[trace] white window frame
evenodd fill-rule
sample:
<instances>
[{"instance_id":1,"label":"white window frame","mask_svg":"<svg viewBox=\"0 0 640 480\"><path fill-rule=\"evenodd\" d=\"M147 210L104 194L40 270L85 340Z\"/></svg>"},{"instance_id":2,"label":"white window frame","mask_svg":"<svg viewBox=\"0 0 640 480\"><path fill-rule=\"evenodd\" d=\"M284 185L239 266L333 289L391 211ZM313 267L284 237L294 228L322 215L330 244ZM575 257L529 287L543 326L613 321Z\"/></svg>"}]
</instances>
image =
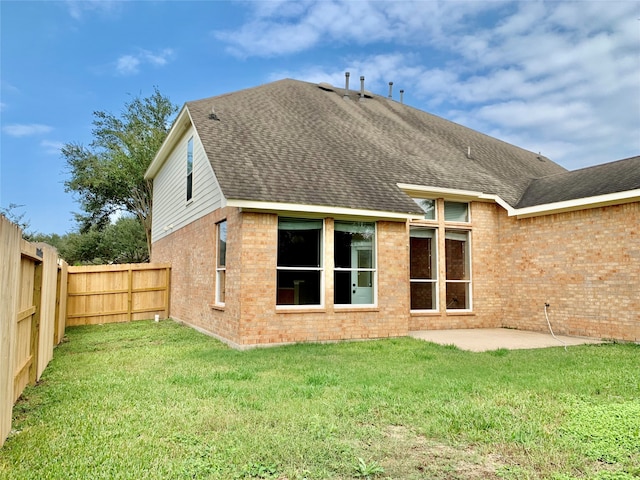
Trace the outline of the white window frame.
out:
<instances>
[{"instance_id":1,"label":"white window frame","mask_svg":"<svg viewBox=\"0 0 640 480\"><path fill-rule=\"evenodd\" d=\"M341 304L335 303L335 277L334 280L334 306L339 309L368 308L376 307L378 303L378 278L377 263L378 241L377 222L362 222L346 220L334 221L334 272L363 272L372 272L373 287L372 288L372 299L373 303L365 304L353 303ZM351 223L369 223L373 224L374 230L374 238L372 244L373 251L372 254L372 268L353 268L335 267L335 224L339 224L342 223L346 224Z\"/></svg>"},{"instance_id":2,"label":"white window frame","mask_svg":"<svg viewBox=\"0 0 640 480\"><path fill-rule=\"evenodd\" d=\"M468 300L468 304L466 308L456 309L449 308L445 304L446 311L451 313L460 312L471 312L473 308L472 281L473 277L472 266L472 231L458 228L445 228L445 244L448 233L464 233L466 236L466 263L465 267L468 271L468 279L456 280L449 280L447 277L445 272L445 288L447 288L449 284L467 284L466 293ZM446 261L446 245L445 247L445 263ZM446 297L446 291L445 293L445 299Z\"/></svg>"},{"instance_id":3,"label":"white window frame","mask_svg":"<svg viewBox=\"0 0 640 480\"><path fill-rule=\"evenodd\" d=\"M276 294L276 310L299 310L324 308L325 300L325 274L324 261L325 239L325 223L324 219L311 218L279 217L278 220L282 219L286 219L294 221L297 220L303 221L308 220L320 221L322 223L319 250L319 255L320 267L291 267L279 266L276 258L276 277L278 271L316 271L320 272L320 283L319 288L320 304L305 304L301 305L291 304L277 304L277 291ZM276 289L277 287L277 277L276 279Z\"/></svg>"},{"instance_id":4,"label":"white window frame","mask_svg":"<svg viewBox=\"0 0 640 480\"><path fill-rule=\"evenodd\" d=\"M438 221L438 209L437 205L438 203L436 199L428 198L420 198L412 197L415 203L422 209L424 213L423 218L424 220L433 221ZM433 218L427 218L427 212L421 202L426 201L424 200L432 202L433 208Z\"/></svg>"},{"instance_id":5,"label":"white window frame","mask_svg":"<svg viewBox=\"0 0 640 480\"><path fill-rule=\"evenodd\" d=\"M444 200L444 219L446 223L467 223L465 224L471 223L471 212L470 203L466 202L450 201ZM447 207L448 203L450 205L454 204L465 205L466 207L466 220L447 220Z\"/></svg>"},{"instance_id":6,"label":"white window frame","mask_svg":"<svg viewBox=\"0 0 640 480\"><path fill-rule=\"evenodd\" d=\"M216 281L215 304L221 306L225 306L226 296L226 263L227 251L228 225L226 219L216 224L216 269ZM220 258L221 228L224 223L225 251L225 258L224 265L221 265ZM224 282L220 278L224 277ZM224 288L220 287L224 284Z\"/></svg>"},{"instance_id":7,"label":"white window frame","mask_svg":"<svg viewBox=\"0 0 640 480\"><path fill-rule=\"evenodd\" d=\"M434 257L432 260L433 279L415 279L410 277L410 289L412 283L429 283L434 285L434 308L430 309L415 309L410 307L410 312L435 312L439 311L439 268L438 229L436 226L432 227L421 226L415 225L411 225L409 234L411 239L411 230L428 230L433 232L432 249L432 254Z\"/></svg>"},{"instance_id":8,"label":"white window frame","mask_svg":"<svg viewBox=\"0 0 640 480\"><path fill-rule=\"evenodd\" d=\"M194 144L193 137L190 137L187 143L187 164L186 187L186 202L189 203L193 200L193 180L194 148Z\"/></svg>"}]
</instances>

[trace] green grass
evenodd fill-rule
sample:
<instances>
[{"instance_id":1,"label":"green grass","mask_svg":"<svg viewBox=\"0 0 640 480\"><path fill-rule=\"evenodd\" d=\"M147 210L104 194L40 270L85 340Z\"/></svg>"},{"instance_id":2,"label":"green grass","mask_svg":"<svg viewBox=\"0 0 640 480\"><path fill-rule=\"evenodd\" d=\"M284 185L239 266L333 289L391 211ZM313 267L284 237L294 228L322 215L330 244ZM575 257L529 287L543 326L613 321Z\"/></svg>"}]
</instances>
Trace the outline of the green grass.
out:
<instances>
[{"instance_id":1,"label":"green grass","mask_svg":"<svg viewBox=\"0 0 640 480\"><path fill-rule=\"evenodd\" d=\"M472 353L406 338L333 344L308 344L239 352L193 330L169 321L144 323L68 328L67 341L59 346L38 387L29 387L14 408L14 430L0 452L0 478L7 479L207 479L355 479L569 479L630 480L640 478L640 346L616 344L530 350Z\"/></svg>"}]
</instances>

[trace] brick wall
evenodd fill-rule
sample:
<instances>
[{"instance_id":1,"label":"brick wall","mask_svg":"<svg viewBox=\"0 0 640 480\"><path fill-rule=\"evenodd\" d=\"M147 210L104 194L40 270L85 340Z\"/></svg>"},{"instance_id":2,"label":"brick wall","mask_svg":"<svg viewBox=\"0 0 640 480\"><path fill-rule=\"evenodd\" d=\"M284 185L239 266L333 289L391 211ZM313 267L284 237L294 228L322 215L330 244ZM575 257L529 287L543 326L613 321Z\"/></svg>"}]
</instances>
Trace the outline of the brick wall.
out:
<instances>
[{"instance_id":1,"label":"brick wall","mask_svg":"<svg viewBox=\"0 0 640 480\"><path fill-rule=\"evenodd\" d=\"M378 304L376 308L356 307L335 307L333 296L333 219L325 218L324 253L325 284L324 295L324 307L276 307L277 215L254 213L242 213L242 278L240 336L242 345L389 337L406 335L409 290L408 281L408 242L405 223L377 222Z\"/></svg>"},{"instance_id":2,"label":"brick wall","mask_svg":"<svg viewBox=\"0 0 640 480\"><path fill-rule=\"evenodd\" d=\"M500 256L497 232L498 226L497 212L500 207L492 203L475 202L471 204L471 223L465 225L445 224L442 202L438 202L438 246L439 253L444 252L445 244L444 233L446 229L471 229L472 312L446 311L446 288L445 284L446 270L446 257L441 253L438 256L440 310L433 313L411 312L409 319L409 330L425 330L471 328L493 328L501 326L500 310L501 304L498 298L499 282L499 268L496 261Z\"/></svg>"},{"instance_id":3,"label":"brick wall","mask_svg":"<svg viewBox=\"0 0 640 480\"><path fill-rule=\"evenodd\" d=\"M169 262L172 266L170 301L170 315L173 319L184 322L213 334L233 343L239 343L238 330L240 314L239 291L240 293L240 215L237 209L223 208L197 220L161 239L152 245L152 262ZM215 307L216 224L227 218L226 289L226 302L224 308Z\"/></svg>"},{"instance_id":4,"label":"brick wall","mask_svg":"<svg viewBox=\"0 0 640 480\"><path fill-rule=\"evenodd\" d=\"M504 326L528 330L547 331L543 302L550 302L549 314L555 333L640 341L640 203L636 203L523 219L508 217L502 208L492 203L474 202L471 206L471 227L473 308L471 312L445 311L444 255L438 255L440 311L433 313L410 313L409 260L409 226L399 222L377 221L377 304L375 308L334 306L333 254L333 219L325 218L324 253L324 306L308 308L276 307L277 214L240 212L231 208L220 209L154 243L152 261L172 263L171 316L225 339L236 346L401 336L412 330L463 328L484 328ZM216 223L227 218L227 250L226 305L215 307L215 271ZM444 247L444 224L432 224L440 229L438 251Z\"/></svg>"},{"instance_id":5,"label":"brick wall","mask_svg":"<svg viewBox=\"0 0 640 480\"><path fill-rule=\"evenodd\" d=\"M516 220L508 217L502 209L498 213L500 245L502 324L522 329L544 331L548 329L544 313L544 302L550 302L549 315L554 332L563 334L636 341L640 341L640 202Z\"/></svg>"}]
</instances>

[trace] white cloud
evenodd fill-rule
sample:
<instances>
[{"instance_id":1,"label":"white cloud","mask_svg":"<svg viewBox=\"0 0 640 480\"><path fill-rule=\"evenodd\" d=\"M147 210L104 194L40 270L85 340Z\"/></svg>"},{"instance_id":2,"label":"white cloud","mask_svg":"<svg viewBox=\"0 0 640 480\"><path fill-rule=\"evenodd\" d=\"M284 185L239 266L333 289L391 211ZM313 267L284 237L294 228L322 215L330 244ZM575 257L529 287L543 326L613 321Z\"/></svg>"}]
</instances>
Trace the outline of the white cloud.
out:
<instances>
[{"instance_id":1,"label":"white cloud","mask_svg":"<svg viewBox=\"0 0 640 480\"><path fill-rule=\"evenodd\" d=\"M130 55L124 55L119 57L116 63L116 68L117 72L121 75L130 75L137 74L139 71L140 59L134 56Z\"/></svg>"},{"instance_id":2,"label":"white cloud","mask_svg":"<svg viewBox=\"0 0 640 480\"><path fill-rule=\"evenodd\" d=\"M344 70L351 72L351 89L359 88L358 75L366 75L367 90L386 95L388 81L394 81L394 92L404 87L417 107L446 117L518 145L535 150L570 168L609 161L640 153L640 58L637 54L640 4L632 1L442 2L356 2L334 0L294 4L287 2L248 4L254 7L252 18L236 31L217 32L217 37L226 43L229 51L238 56L282 56L309 52L336 53L333 65L311 64L298 69L275 72L271 78L289 77L344 86Z\"/></svg>"},{"instance_id":3,"label":"white cloud","mask_svg":"<svg viewBox=\"0 0 640 480\"><path fill-rule=\"evenodd\" d=\"M1 129L7 134L14 137L19 137L32 136L44 134L51 132L53 129L53 127L47 125L39 124L14 124L10 125L6 125Z\"/></svg>"},{"instance_id":4,"label":"white cloud","mask_svg":"<svg viewBox=\"0 0 640 480\"><path fill-rule=\"evenodd\" d=\"M62 149L64 146L64 142L55 141L43 140L39 143L43 148L47 154L60 154Z\"/></svg>"},{"instance_id":5,"label":"white cloud","mask_svg":"<svg viewBox=\"0 0 640 480\"><path fill-rule=\"evenodd\" d=\"M155 53L148 50L141 49L136 53L123 55L116 60L115 65L116 72L120 75L125 76L138 74L143 65L150 65L156 67L162 67L168 64L174 57L174 49L166 48Z\"/></svg>"},{"instance_id":6,"label":"white cloud","mask_svg":"<svg viewBox=\"0 0 640 480\"><path fill-rule=\"evenodd\" d=\"M65 3L70 16L76 20L80 21L88 13L111 14L118 11L122 6L123 2L114 0L67 0Z\"/></svg>"}]
</instances>

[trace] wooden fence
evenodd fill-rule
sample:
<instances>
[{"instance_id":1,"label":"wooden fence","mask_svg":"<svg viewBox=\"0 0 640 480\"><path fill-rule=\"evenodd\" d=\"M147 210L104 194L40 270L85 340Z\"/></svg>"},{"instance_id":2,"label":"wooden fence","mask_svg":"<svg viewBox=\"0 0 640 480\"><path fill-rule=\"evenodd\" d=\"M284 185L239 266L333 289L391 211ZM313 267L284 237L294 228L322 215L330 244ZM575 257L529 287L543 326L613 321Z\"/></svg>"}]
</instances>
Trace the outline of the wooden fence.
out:
<instances>
[{"instance_id":1,"label":"wooden fence","mask_svg":"<svg viewBox=\"0 0 640 480\"><path fill-rule=\"evenodd\" d=\"M66 325L71 326L110 323L153 318L156 314L161 318L169 318L170 264L122 264L120 265L110 265L70 267L68 271L67 310Z\"/></svg>"},{"instance_id":2,"label":"wooden fence","mask_svg":"<svg viewBox=\"0 0 640 480\"><path fill-rule=\"evenodd\" d=\"M66 313L67 264L59 259L55 248L45 244L34 244L24 241L19 228L0 214L0 415L0 447L11 431L12 406L27 385L37 381L53 356L53 349L61 340L64 334Z\"/></svg>"}]
</instances>

